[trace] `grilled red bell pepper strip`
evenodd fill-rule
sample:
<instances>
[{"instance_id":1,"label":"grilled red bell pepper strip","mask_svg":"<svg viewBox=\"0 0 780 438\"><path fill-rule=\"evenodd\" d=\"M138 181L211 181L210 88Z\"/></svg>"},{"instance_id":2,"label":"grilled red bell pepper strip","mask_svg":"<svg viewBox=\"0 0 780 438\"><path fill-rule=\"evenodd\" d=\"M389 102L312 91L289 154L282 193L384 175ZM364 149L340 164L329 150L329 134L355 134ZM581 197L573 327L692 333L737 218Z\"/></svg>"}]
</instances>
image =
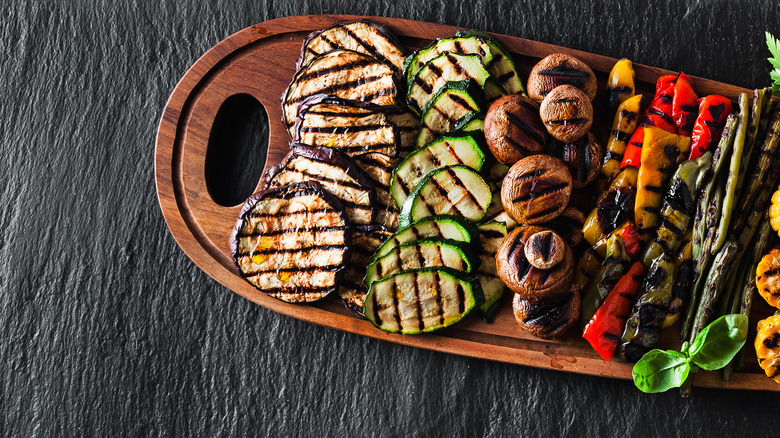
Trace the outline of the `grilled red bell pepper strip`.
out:
<instances>
[{"instance_id":1,"label":"grilled red bell pepper strip","mask_svg":"<svg viewBox=\"0 0 780 438\"><path fill-rule=\"evenodd\" d=\"M692 130L698 114L698 97L693 89L693 82L688 76L681 72L674 86L674 91L672 107L672 117L680 135L691 136Z\"/></svg>"},{"instance_id":2,"label":"grilled red bell pepper strip","mask_svg":"<svg viewBox=\"0 0 780 438\"><path fill-rule=\"evenodd\" d=\"M694 125L691 137L692 142L689 160L695 160L708 150L712 145L717 143L720 137L728 115L733 112L733 108L731 100L723 96L717 95L710 95L703 98L699 99L699 109L698 116Z\"/></svg>"},{"instance_id":3,"label":"grilled red bell pepper strip","mask_svg":"<svg viewBox=\"0 0 780 438\"><path fill-rule=\"evenodd\" d=\"M620 236L623 240L626 253L632 258L636 258L639 254L644 244L644 241L635 228L634 225L629 224L621 230Z\"/></svg>"},{"instance_id":4,"label":"grilled red bell pepper strip","mask_svg":"<svg viewBox=\"0 0 780 438\"><path fill-rule=\"evenodd\" d=\"M641 162L641 151L644 135L644 127L649 126L654 126L674 134L678 132L677 127L673 118L673 98L677 76L673 75L664 75L658 78L655 95L649 106L645 111L639 125L632 135L627 145L621 165L621 169L627 166L639 167Z\"/></svg>"},{"instance_id":5,"label":"grilled red bell pepper strip","mask_svg":"<svg viewBox=\"0 0 780 438\"><path fill-rule=\"evenodd\" d=\"M614 354L624 329L625 324L631 312L635 300L644 279L647 269L641 261L637 261L630 267L628 271L615 285L584 329L582 336L591 344L594 349L604 360L609 361Z\"/></svg>"}]
</instances>

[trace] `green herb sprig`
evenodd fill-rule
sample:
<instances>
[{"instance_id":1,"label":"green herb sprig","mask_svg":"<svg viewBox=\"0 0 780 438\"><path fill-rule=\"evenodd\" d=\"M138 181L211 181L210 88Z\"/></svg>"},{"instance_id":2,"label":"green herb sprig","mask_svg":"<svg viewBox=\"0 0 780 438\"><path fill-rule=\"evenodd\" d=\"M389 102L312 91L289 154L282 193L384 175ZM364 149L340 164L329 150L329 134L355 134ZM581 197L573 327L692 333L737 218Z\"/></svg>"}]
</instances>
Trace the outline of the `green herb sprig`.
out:
<instances>
[{"instance_id":1,"label":"green herb sprig","mask_svg":"<svg viewBox=\"0 0 780 438\"><path fill-rule=\"evenodd\" d=\"M770 63L774 68L770 73L770 77L773 81L772 94L776 96L780 96L780 42L771 34L767 31L765 32L767 45L772 57L767 58Z\"/></svg>"},{"instance_id":2,"label":"green herb sprig","mask_svg":"<svg viewBox=\"0 0 780 438\"><path fill-rule=\"evenodd\" d=\"M680 351L654 349L646 354L633 366L633 380L638 389L646 393L659 393L682 385L691 373L695 373L700 369L712 371L725 367L741 349L746 342L748 331L748 316L741 314L731 314L720 317L709 325L696 337L692 343L685 342L682 346Z\"/></svg>"}]
</instances>

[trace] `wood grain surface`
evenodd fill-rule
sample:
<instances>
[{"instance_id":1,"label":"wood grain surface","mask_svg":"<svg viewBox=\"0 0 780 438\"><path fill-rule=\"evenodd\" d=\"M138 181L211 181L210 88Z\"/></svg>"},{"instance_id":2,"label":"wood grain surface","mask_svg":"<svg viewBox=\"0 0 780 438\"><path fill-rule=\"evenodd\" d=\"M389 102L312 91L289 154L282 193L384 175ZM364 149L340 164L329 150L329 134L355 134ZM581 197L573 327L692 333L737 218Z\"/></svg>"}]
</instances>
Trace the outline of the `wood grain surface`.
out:
<instances>
[{"instance_id":1,"label":"wood grain surface","mask_svg":"<svg viewBox=\"0 0 780 438\"><path fill-rule=\"evenodd\" d=\"M452 36L457 27L399 19L337 15L311 15L280 18L249 27L220 42L199 59L178 83L166 106L160 122L155 151L155 176L159 203L170 231L184 252L206 273L241 296L274 311L320 325L406 345L474 357L558 370L617 378L630 379L632 365L617 361L604 362L574 330L566 338L556 341L539 340L523 332L511 316L510 292L492 324L488 324L474 317L434 335L406 336L384 333L367 322L352 316L335 295L313 305L292 305L266 296L239 277L229 253L228 238L241 206L222 207L209 196L205 178L205 157L214 120L223 102L232 96L247 94L260 102L268 114L269 134L266 167L278 163L288 150L289 137L281 120L280 96L293 75L302 40L312 31L329 26L339 21L365 18L388 27L410 51L424 46L434 38ZM586 62L595 72L601 88L615 59L515 37L494 35L513 55L524 80L538 59L555 52L568 53ZM752 347L748 341L747 362L743 371L735 374L731 382L723 382L719 372L699 372L694 383L698 386L780 391L780 386L765 377L758 367ZM698 95L721 94L734 100L745 89L701 78L693 77ZM638 91L652 95L657 77L672 72L658 68L634 64ZM772 312L762 302L752 314L749 341L755 337L755 323ZM660 348L677 348L678 328L664 331Z\"/></svg>"}]
</instances>

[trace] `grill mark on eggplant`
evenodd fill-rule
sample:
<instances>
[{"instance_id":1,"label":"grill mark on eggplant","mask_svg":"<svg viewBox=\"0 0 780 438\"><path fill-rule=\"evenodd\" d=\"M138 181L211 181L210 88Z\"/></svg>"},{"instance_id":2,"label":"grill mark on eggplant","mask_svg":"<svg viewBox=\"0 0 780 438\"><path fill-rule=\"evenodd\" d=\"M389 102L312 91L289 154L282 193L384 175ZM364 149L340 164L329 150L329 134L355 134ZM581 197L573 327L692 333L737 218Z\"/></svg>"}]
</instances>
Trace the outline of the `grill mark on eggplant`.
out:
<instances>
[{"instance_id":1,"label":"grill mark on eggplant","mask_svg":"<svg viewBox=\"0 0 780 438\"><path fill-rule=\"evenodd\" d=\"M313 288L296 287L290 288L274 288L264 289L263 291L269 295L282 294L298 295L313 294L327 293L333 286L325 286L327 287Z\"/></svg>"},{"instance_id":2,"label":"grill mark on eggplant","mask_svg":"<svg viewBox=\"0 0 780 438\"><path fill-rule=\"evenodd\" d=\"M327 44L330 48L331 50L339 48L339 46L331 40L329 39L325 33L321 33L319 36L321 40Z\"/></svg>"},{"instance_id":3,"label":"grill mark on eggplant","mask_svg":"<svg viewBox=\"0 0 780 438\"><path fill-rule=\"evenodd\" d=\"M462 187L467 194L470 201L480 209L484 208L479 201L462 181L453 170L452 168L448 168L446 172L454 181L459 187Z\"/></svg>"},{"instance_id":4,"label":"grill mark on eggplant","mask_svg":"<svg viewBox=\"0 0 780 438\"><path fill-rule=\"evenodd\" d=\"M363 58L342 64L338 64L325 68L305 73L297 78L296 79L300 84L306 81L324 76L328 74L335 73L345 70L356 68L364 67L375 63L376 61L372 59Z\"/></svg>"},{"instance_id":5,"label":"grill mark on eggplant","mask_svg":"<svg viewBox=\"0 0 780 438\"><path fill-rule=\"evenodd\" d=\"M523 196L517 198L512 201L515 203L525 202L528 201L532 201L539 198L550 195L561 190L565 189L569 185L566 183L561 183L549 187L543 190L539 190L534 192L530 192Z\"/></svg>"},{"instance_id":6,"label":"grill mark on eggplant","mask_svg":"<svg viewBox=\"0 0 780 438\"><path fill-rule=\"evenodd\" d=\"M362 97L361 100L368 101L372 101L377 98L383 96L390 95L388 94L392 94L396 91L395 90L391 88L385 88L380 90Z\"/></svg>"},{"instance_id":7,"label":"grill mark on eggplant","mask_svg":"<svg viewBox=\"0 0 780 438\"><path fill-rule=\"evenodd\" d=\"M537 132L526 122L510 112L506 112L506 115L509 122L516 126L540 144L544 144L544 140L542 136ZM508 140L511 137L507 137ZM528 150L526 149L524 152Z\"/></svg>"},{"instance_id":8,"label":"grill mark on eggplant","mask_svg":"<svg viewBox=\"0 0 780 438\"><path fill-rule=\"evenodd\" d=\"M330 94L337 91L341 91L355 88L358 86L365 85L388 78L387 74L386 75L372 76L363 78L359 78L354 80L340 83L313 90L308 94L302 95L294 99L288 100L285 102L288 106L290 105L299 103L315 94L320 94L326 92ZM365 96L360 100L369 100Z\"/></svg>"},{"instance_id":9,"label":"grill mark on eggplant","mask_svg":"<svg viewBox=\"0 0 780 438\"><path fill-rule=\"evenodd\" d=\"M378 60L390 66L396 71L396 67L373 45L365 41L357 35L351 30L347 26L343 26L344 31L352 38L371 55ZM376 32L372 37L380 38Z\"/></svg>"},{"instance_id":10,"label":"grill mark on eggplant","mask_svg":"<svg viewBox=\"0 0 780 438\"><path fill-rule=\"evenodd\" d=\"M234 257L250 257L256 254L290 254L306 252L318 250L333 251L344 251L349 247L346 245L340 245L332 244L330 245L312 245L295 248L284 249L276 248L256 249L248 252L236 253Z\"/></svg>"},{"instance_id":11,"label":"grill mark on eggplant","mask_svg":"<svg viewBox=\"0 0 780 438\"><path fill-rule=\"evenodd\" d=\"M368 157L364 155L358 155L352 158L356 161L360 163L361 162L369 166L375 167L380 169L387 173L392 173L394 166L386 165L380 161Z\"/></svg>"},{"instance_id":12,"label":"grill mark on eggplant","mask_svg":"<svg viewBox=\"0 0 780 438\"><path fill-rule=\"evenodd\" d=\"M340 134L342 135L357 132L361 132L389 128L389 125L373 124L366 125L336 126L319 126L301 127L300 131L303 133L317 133Z\"/></svg>"},{"instance_id":13,"label":"grill mark on eggplant","mask_svg":"<svg viewBox=\"0 0 780 438\"><path fill-rule=\"evenodd\" d=\"M247 238L263 236L275 236L290 233L323 233L335 231L342 231L347 229L347 226L333 226L331 227L321 226L315 227L293 228L287 228L270 230L258 233L240 233L236 236L239 238ZM306 209L301 212L308 212ZM273 217L277 215L275 214L270 216Z\"/></svg>"},{"instance_id":14,"label":"grill mark on eggplant","mask_svg":"<svg viewBox=\"0 0 780 438\"><path fill-rule=\"evenodd\" d=\"M302 272L306 273L327 272L336 272L344 267L343 262L338 264L330 265L323 265L307 267L291 266L293 267L276 267L268 269L242 273L246 278L257 277L266 274L284 272Z\"/></svg>"},{"instance_id":15,"label":"grill mark on eggplant","mask_svg":"<svg viewBox=\"0 0 780 438\"><path fill-rule=\"evenodd\" d=\"M306 209L292 212L270 213L263 213L253 212L245 214L244 218L258 219L269 218L286 217L301 214L321 213L325 213L329 212L336 213L336 210L329 208L318 208L314 209ZM282 199L278 198L274 198L277 199Z\"/></svg>"}]
</instances>

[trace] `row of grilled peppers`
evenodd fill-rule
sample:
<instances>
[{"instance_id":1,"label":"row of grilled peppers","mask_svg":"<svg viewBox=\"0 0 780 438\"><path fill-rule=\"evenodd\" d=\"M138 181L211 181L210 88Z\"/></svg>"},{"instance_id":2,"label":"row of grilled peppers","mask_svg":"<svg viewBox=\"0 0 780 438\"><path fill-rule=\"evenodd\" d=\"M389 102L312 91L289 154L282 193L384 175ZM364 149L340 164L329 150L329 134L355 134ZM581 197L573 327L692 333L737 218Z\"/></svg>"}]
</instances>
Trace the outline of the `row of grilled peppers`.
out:
<instances>
[{"instance_id":1,"label":"row of grilled peppers","mask_svg":"<svg viewBox=\"0 0 780 438\"><path fill-rule=\"evenodd\" d=\"M674 324L681 313L683 302L694 281L690 224L694 210L697 191L713 163L712 145L718 142L727 117L733 110L730 100L722 96L712 95L699 99L693 89L693 81L685 74L661 76L657 81L655 94L649 105L642 111L644 96L635 92L633 66L628 59L617 61L608 79L607 104L613 107L617 104L599 180L600 195L596 206L586 220L583 230L584 238L592 247L584 253L578 264L575 281L584 292L580 321L584 337L605 360L609 360L618 349L625 360L636 361L656 345L662 328Z\"/></svg>"}]
</instances>

